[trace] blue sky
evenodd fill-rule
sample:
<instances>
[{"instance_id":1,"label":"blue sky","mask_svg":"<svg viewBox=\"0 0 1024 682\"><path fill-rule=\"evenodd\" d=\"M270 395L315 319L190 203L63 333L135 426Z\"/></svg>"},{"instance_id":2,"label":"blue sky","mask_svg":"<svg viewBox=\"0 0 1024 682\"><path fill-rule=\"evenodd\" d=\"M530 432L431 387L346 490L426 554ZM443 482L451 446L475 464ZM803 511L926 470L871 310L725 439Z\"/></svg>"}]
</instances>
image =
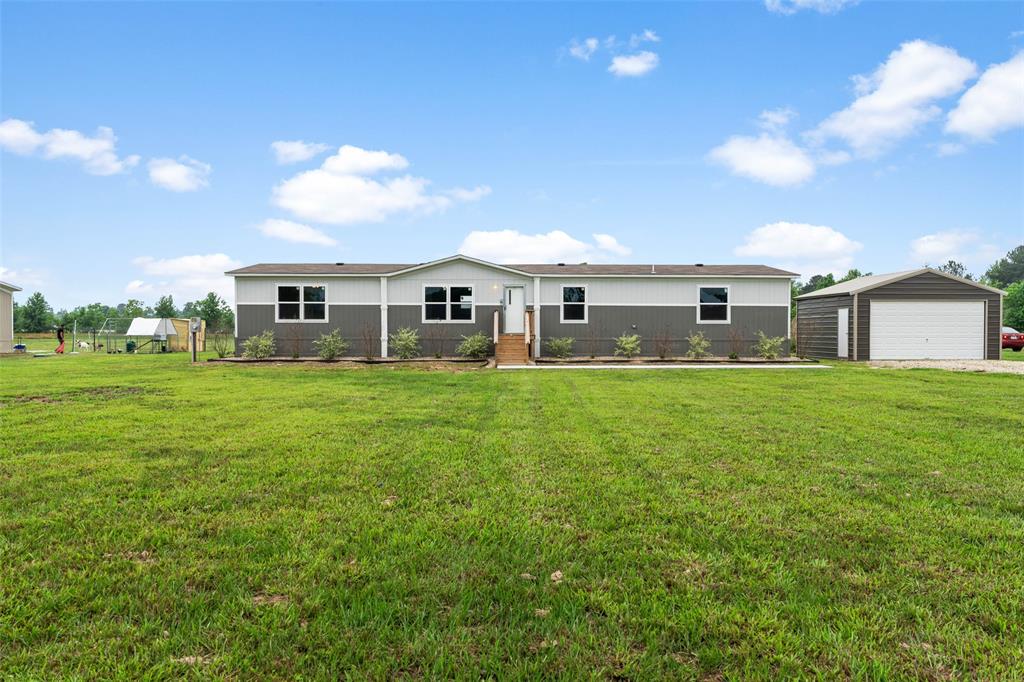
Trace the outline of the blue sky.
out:
<instances>
[{"instance_id":1,"label":"blue sky","mask_svg":"<svg viewBox=\"0 0 1024 682\"><path fill-rule=\"evenodd\" d=\"M768 263L810 274L853 267L880 273L958 257L977 273L1024 238L1024 6L1019 3L846 3L839 0L802 0L792 3L616 4L2 3L0 278L44 293L56 307L174 294L179 304L212 288L230 294L224 268L257 262L420 262L460 251L503 261Z\"/></svg>"}]
</instances>

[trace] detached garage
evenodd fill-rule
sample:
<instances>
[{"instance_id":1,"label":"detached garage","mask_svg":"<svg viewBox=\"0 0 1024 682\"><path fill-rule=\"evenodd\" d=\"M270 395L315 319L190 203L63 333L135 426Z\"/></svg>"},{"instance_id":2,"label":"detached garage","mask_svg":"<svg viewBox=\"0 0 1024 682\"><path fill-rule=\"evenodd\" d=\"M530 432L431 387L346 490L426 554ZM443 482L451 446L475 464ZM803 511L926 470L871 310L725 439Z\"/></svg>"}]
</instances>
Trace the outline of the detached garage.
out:
<instances>
[{"instance_id":1,"label":"detached garage","mask_svg":"<svg viewBox=\"0 0 1024 682\"><path fill-rule=\"evenodd\" d=\"M910 271L861 277L797 297L797 353L806 357L859 360L960 359L999 359L1003 291L927 268Z\"/></svg>"}]
</instances>

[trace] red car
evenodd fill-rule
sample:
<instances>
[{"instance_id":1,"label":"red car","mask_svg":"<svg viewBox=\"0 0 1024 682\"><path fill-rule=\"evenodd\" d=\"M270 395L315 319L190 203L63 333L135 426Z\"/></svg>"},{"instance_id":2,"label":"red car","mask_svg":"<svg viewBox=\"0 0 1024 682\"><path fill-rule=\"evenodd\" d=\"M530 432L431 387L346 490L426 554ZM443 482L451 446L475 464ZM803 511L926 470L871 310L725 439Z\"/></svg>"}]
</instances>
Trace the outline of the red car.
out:
<instances>
[{"instance_id":1,"label":"red car","mask_svg":"<svg viewBox=\"0 0 1024 682\"><path fill-rule=\"evenodd\" d=\"M1010 327L1003 327L1001 337L1002 341L1001 346L1004 349L1011 349L1016 352L1020 352L1024 346L1024 334Z\"/></svg>"}]
</instances>

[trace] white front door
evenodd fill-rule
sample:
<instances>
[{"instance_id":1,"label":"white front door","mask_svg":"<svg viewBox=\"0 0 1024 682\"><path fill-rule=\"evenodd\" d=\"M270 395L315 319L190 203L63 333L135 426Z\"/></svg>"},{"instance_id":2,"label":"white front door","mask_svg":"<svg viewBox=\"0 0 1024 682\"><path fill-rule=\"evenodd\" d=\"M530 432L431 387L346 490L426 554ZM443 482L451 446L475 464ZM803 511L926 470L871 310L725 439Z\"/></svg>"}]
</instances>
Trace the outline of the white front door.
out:
<instances>
[{"instance_id":1,"label":"white front door","mask_svg":"<svg viewBox=\"0 0 1024 682\"><path fill-rule=\"evenodd\" d=\"M525 291L523 287L506 287L504 293L504 333L524 333L525 301Z\"/></svg>"},{"instance_id":2,"label":"white front door","mask_svg":"<svg viewBox=\"0 0 1024 682\"><path fill-rule=\"evenodd\" d=\"M838 308L837 358L848 358L849 338L849 308Z\"/></svg>"},{"instance_id":3,"label":"white front door","mask_svg":"<svg viewBox=\"0 0 1024 682\"><path fill-rule=\"evenodd\" d=\"M942 300L938 301L872 301L870 313L870 358L874 360L887 359L983 359L985 354L985 302L981 301Z\"/></svg>"}]
</instances>

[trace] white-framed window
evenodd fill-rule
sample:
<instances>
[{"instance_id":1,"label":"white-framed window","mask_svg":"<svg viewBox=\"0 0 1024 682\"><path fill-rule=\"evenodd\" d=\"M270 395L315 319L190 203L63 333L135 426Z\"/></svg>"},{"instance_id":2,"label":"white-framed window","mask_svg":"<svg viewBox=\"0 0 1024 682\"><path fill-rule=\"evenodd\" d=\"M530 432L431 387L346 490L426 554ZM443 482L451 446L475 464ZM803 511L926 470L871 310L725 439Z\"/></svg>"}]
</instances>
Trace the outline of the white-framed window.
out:
<instances>
[{"instance_id":1,"label":"white-framed window","mask_svg":"<svg viewBox=\"0 0 1024 682\"><path fill-rule=\"evenodd\" d=\"M573 323L586 324L588 319L587 285L561 285L560 323Z\"/></svg>"},{"instance_id":2,"label":"white-framed window","mask_svg":"<svg viewBox=\"0 0 1024 682\"><path fill-rule=\"evenodd\" d=\"M729 285L722 286L700 286L698 293L698 313L697 322L704 324L730 324L731 314L729 302Z\"/></svg>"},{"instance_id":3,"label":"white-framed window","mask_svg":"<svg viewBox=\"0 0 1024 682\"><path fill-rule=\"evenodd\" d=\"M426 284L423 287L422 322L427 323L475 323L474 285Z\"/></svg>"},{"instance_id":4,"label":"white-framed window","mask_svg":"<svg viewBox=\"0 0 1024 682\"><path fill-rule=\"evenodd\" d=\"M326 286L322 284L277 284L276 289L276 322L315 322L319 323L328 321L328 309L326 297Z\"/></svg>"}]
</instances>

